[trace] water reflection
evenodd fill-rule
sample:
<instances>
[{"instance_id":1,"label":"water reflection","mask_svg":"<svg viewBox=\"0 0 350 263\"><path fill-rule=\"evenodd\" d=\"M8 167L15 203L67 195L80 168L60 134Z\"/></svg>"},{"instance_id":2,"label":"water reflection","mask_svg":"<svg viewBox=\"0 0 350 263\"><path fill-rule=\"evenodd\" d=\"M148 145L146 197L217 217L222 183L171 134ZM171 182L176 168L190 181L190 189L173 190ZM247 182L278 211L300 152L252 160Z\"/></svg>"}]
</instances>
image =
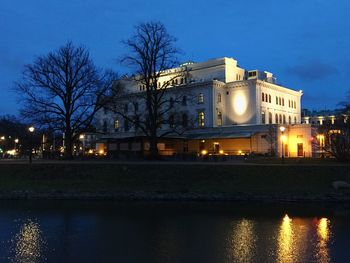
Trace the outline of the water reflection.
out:
<instances>
[{"instance_id":1,"label":"water reflection","mask_svg":"<svg viewBox=\"0 0 350 263\"><path fill-rule=\"evenodd\" d=\"M278 257L277 262L284 262L288 263L289 262L293 262L292 252L293 236L292 223L292 219L290 219L288 215L285 215L285 216L282 221L280 228L278 242Z\"/></svg>"},{"instance_id":2,"label":"water reflection","mask_svg":"<svg viewBox=\"0 0 350 263\"><path fill-rule=\"evenodd\" d=\"M40 262L43 260L42 255L42 251L44 243L42 238L42 234L38 223L28 220L21 226L19 232L15 236L12 242L14 246L14 257L10 260L17 263L27 262L33 262L31 263Z\"/></svg>"},{"instance_id":3,"label":"water reflection","mask_svg":"<svg viewBox=\"0 0 350 263\"><path fill-rule=\"evenodd\" d=\"M254 251L256 243L256 235L254 229L254 221L245 219L241 219L233 226L233 230L230 237L231 241L231 246L230 251L231 249L232 262L252 262L254 257Z\"/></svg>"},{"instance_id":4,"label":"water reflection","mask_svg":"<svg viewBox=\"0 0 350 263\"><path fill-rule=\"evenodd\" d=\"M316 257L318 262L322 263L326 263L330 262L329 251L328 242L329 244L330 234L330 221L326 218L321 218L318 222L317 224L317 228L318 242L316 250Z\"/></svg>"}]
</instances>

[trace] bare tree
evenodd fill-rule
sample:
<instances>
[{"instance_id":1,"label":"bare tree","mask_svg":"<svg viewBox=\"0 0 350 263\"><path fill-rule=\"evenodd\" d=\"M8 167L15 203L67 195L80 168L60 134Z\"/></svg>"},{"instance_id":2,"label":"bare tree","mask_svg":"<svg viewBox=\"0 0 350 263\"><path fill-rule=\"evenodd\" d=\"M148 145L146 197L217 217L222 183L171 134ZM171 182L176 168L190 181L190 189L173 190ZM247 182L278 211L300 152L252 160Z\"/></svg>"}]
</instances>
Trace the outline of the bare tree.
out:
<instances>
[{"instance_id":1,"label":"bare tree","mask_svg":"<svg viewBox=\"0 0 350 263\"><path fill-rule=\"evenodd\" d=\"M133 106L133 110L132 114L119 103L118 106L114 107L115 112L122 116L125 120L129 122L149 140L151 157L155 159L158 155L157 145L159 138L172 134L180 134L190 125L191 121L189 117L177 110L176 105L191 103L192 97L189 92L185 91L184 85L189 78L186 67L177 67L178 63L176 58L178 51L175 46L176 39L168 33L164 25L159 22L139 23L135 28L135 32L133 36L124 42L130 53L122 58L122 63L131 67L134 71L131 80L134 83L138 90L125 95ZM164 124L168 125L168 129L161 128Z\"/></svg>"},{"instance_id":2,"label":"bare tree","mask_svg":"<svg viewBox=\"0 0 350 263\"><path fill-rule=\"evenodd\" d=\"M97 68L90 57L88 50L81 46L76 48L70 41L57 50L46 55L36 58L33 64L26 65L23 73L23 77L21 81L16 83L16 89L23 104L21 111L22 115L33 123L41 126L54 128L55 130L63 132L65 136L65 158L72 158L73 144L79 134L91 125L96 112L100 109L108 96L112 85L112 80L116 78L115 74L110 71L103 72Z\"/></svg>"},{"instance_id":3,"label":"bare tree","mask_svg":"<svg viewBox=\"0 0 350 263\"><path fill-rule=\"evenodd\" d=\"M272 157L276 156L277 150L276 151L277 145L276 146L277 134L277 125L272 124L268 125L268 128L265 140L269 143L269 153Z\"/></svg>"}]
</instances>

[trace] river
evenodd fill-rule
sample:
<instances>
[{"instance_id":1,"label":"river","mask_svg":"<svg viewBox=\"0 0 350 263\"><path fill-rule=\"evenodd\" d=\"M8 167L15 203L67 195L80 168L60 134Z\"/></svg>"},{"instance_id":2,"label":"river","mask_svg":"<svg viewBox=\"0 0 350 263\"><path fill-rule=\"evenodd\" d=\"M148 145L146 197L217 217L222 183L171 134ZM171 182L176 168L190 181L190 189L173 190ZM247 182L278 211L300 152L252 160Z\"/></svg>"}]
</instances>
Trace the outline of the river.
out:
<instances>
[{"instance_id":1,"label":"river","mask_svg":"<svg viewBox=\"0 0 350 263\"><path fill-rule=\"evenodd\" d=\"M210 262L350 262L350 206L318 205L230 203L183 203L88 201L34 201L0 201L0 262Z\"/></svg>"}]
</instances>

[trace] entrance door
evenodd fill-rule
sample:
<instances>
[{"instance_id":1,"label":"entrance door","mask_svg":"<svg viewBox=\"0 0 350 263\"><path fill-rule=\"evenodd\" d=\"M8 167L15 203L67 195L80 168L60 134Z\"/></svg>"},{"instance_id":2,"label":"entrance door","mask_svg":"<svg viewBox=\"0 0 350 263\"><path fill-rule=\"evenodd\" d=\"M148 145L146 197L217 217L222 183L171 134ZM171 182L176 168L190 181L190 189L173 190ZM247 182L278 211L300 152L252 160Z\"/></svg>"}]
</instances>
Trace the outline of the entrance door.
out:
<instances>
[{"instance_id":1,"label":"entrance door","mask_svg":"<svg viewBox=\"0 0 350 263\"><path fill-rule=\"evenodd\" d=\"M297 155L298 157L302 157L304 154L303 147L303 143L298 143L297 146Z\"/></svg>"},{"instance_id":2,"label":"entrance door","mask_svg":"<svg viewBox=\"0 0 350 263\"><path fill-rule=\"evenodd\" d=\"M219 143L214 143L214 150L215 154L218 154L220 150L220 146Z\"/></svg>"}]
</instances>

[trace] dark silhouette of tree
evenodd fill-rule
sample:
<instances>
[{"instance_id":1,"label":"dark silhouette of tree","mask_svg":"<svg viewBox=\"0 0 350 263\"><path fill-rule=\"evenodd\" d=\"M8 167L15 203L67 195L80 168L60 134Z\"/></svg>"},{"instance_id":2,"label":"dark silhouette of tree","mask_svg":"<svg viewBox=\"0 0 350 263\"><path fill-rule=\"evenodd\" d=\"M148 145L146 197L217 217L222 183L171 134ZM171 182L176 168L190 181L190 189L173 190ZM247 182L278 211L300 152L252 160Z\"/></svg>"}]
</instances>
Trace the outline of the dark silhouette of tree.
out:
<instances>
[{"instance_id":1,"label":"dark silhouette of tree","mask_svg":"<svg viewBox=\"0 0 350 263\"><path fill-rule=\"evenodd\" d=\"M112 82L116 77L111 71L104 72L96 67L91 58L87 49L81 46L76 47L70 41L57 50L49 53L44 56L37 57L33 63L25 66L22 80L16 84L16 90L20 97L22 103L21 115L32 122L32 123L41 127L47 127L64 133L65 158L72 158L73 143L79 134L91 125L96 112L103 106L102 104L111 90Z\"/></svg>"},{"instance_id":2,"label":"dark silhouette of tree","mask_svg":"<svg viewBox=\"0 0 350 263\"><path fill-rule=\"evenodd\" d=\"M122 62L133 69L133 76L128 79L134 82L140 88L139 92L126 93L124 97L132 107L132 114L125 109L123 103L118 103L114 107L114 111L121 116L131 124L149 140L151 157L158 158L158 150L157 145L159 138L172 134L179 134L184 132L184 130L191 126L191 118L178 110L177 105L182 105L191 103L192 97L190 93L183 88L189 77L188 72L186 67L178 67L177 57L179 52L175 46L176 39L168 33L164 25L159 22L139 23L135 28L135 32L133 36L124 42L130 53L121 59ZM171 76L164 81L159 81L161 76L168 74ZM169 73L167 70L177 67ZM164 129L164 124L168 125L168 129ZM120 101L124 101L122 97Z\"/></svg>"},{"instance_id":3,"label":"dark silhouette of tree","mask_svg":"<svg viewBox=\"0 0 350 263\"><path fill-rule=\"evenodd\" d=\"M269 124L268 127L267 131L266 138L265 138L269 145L269 152L270 156L276 156L277 148L276 141L277 143L277 125L273 124Z\"/></svg>"}]
</instances>

